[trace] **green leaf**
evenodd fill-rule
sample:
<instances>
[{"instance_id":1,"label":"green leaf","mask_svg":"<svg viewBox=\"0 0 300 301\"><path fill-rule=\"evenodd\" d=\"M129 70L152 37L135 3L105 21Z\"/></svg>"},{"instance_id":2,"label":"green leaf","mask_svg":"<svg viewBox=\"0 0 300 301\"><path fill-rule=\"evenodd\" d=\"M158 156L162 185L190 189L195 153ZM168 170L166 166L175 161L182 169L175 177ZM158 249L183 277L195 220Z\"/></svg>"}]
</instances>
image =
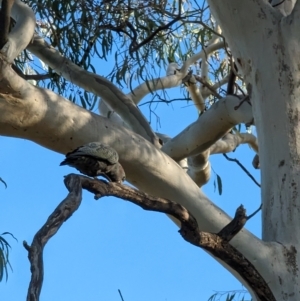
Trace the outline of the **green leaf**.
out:
<instances>
[{"instance_id":1,"label":"green leaf","mask_svg":"<svg viewBox=\"0 0 300 301\"><path fill-rule=\"evenodd\" d=\"M95 95L93 97L93 101L89 109L91 112L93 110L97 102L98 97Z\"/></svg>"},{"instance_id":2,"label":"green leaf","mask_svg":"<svg viewBox=\"0 0 300 301\"><path fill-rule=\"evenodd\" d=\"M1 248L0 251L0 282L2 281L4 273L5 266L6 266L4 258L3 250Z\"/></svg>"},{"instance_id":3,"label":"green leaf","mask_svg":"<svg viewBox=\"0 0 300 301\"><path fill-rule=\"evenodd\" d=\"M236 294L235 293L231 295L228 294L226 300L227 301L233 301L234 298Z\"/></svg>"},{"instance_id":4,"label":"green leaf","mask_svg":"<svg viewBox=\"0 0 300 301\"><path fill-rule=\"evenodd\" d=\"M9 235L16 239L12 234L8 232L5 232L0 235L0 281L2 281L5 274L6 280L7 282L8 277L8 267L7 269L8 265L12 271L12 267L9 261L9 250L11 247L9 243L3 238L3 235Z\"/></svg>"},{"instance_id":5,"label":"green leaf","mask_svg":"<svg viewBox=\"0 0 300 301\"><path fill-rule=\"evenodd\" d=\"M218 293L216 293L212 295L208 300L209 301L215 301L217 296L218 296Z\"/></svg>"},{"instance_id":6,"label":"green leaf","mask_svg":"<svg viewBox=\"0 0 300 301\"><path fill-rule=\"evenodd\" d=\"M80 99L81 101L82 107L86 109L87 107L84 97L80 95Z\"/></svg>"},{"instance_id":7,"label":"green leaf","mask_svg":"<svg viewBox=\"0 0 300 301\"><path fill-rule=\"evenodd\" d=\"M216 173L217 179L217 183L219 195L222 195L222 182L221 177L217 174Z\"/></svg>"},{"instance_id":8,"label":"green leaf","mask_svg":"<svg viewBox=\"0 0 300 301\"><path fill-rule=\"evenodd\" d=\"M7 187L7 185L5 181L0 177L0 182L2 182L5 186L6 189Z\"/></svg>"},{"instance_id":9,"label":"green leaf","mask_svg":"<svg viewBox=\"0 0 300 301\"><path fill-rule=\"evenodd\" d=\"M4 247L6 248L10 247L9 248L11 247L7 241L1 236L0 237L0 244L1 242L2 246L6 246Z\"/></svg>"},{"instance_id":10,"label":"green leaf","mask_svg":"<svg viewBox=\"0 0 300 301\"><path fill-rule=\"evenodd\" d=\"M86 91L84 91L84 98L86 102L87 102L90 107L91 105L89 98L89 93Z\"/></svg>"}]
</instances>

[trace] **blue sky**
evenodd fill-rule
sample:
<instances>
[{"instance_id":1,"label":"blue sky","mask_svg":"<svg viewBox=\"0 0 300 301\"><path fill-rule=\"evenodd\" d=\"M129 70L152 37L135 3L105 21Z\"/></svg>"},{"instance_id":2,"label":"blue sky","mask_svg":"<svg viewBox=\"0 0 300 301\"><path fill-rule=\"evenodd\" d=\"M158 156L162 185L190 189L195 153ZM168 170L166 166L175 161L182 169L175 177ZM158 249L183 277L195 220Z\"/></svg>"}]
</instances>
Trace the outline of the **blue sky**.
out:
<instances>
[{"instance_id":1,"label":"blue sky","mask_svg":"<svg viewBox=\"0 0 300 301\"><path fill-rule=\"evenodd\" d=\"M177 227L163 214L144 211L136 206L128 202L110 197L95 201L90 193L85 192L82 204L78 210L62 227L46 246L44 253L45 273L41 301L62 301L69 300L76 301L121 300L117 289L121 290L125 301L190 300L188 301L206 300L216 291L235 290L244 289L229 273L202 250L185 242L178 233ZM76 171L68 167L59 167L59 163L63 160L64 156L50 151L26 140L0 137L1 148L0 165L0 175L8 184L7 190L0 184L0 232L11 231L19 240L8 239L12 247L10 258L14 271L9 273L8 282L0 282L0 300L25 300L30 274L27 252L22 245L23 240L31 243L33 236L44 223L53 210L67 194L63 181L63 175ZM221 176L223 184L223 193L220 197L213 186L214 174L208 185L204 186L204 192L219 206L232 216L239 205L243 203L249 214L260 205L260 192L258 188L236 164L228 162L222 155L211 156L212 168ZM196 118L195 108L178 103L172 106L160 105L156 112L161 118L161 127L160 131L173 136ZM251 165L253 153L248 146L243 146L229 156L238 158L259 180L259 172L254 170ZM259 213L245 226L259 236L261 223Z\"/></svg>"}]
</instances>

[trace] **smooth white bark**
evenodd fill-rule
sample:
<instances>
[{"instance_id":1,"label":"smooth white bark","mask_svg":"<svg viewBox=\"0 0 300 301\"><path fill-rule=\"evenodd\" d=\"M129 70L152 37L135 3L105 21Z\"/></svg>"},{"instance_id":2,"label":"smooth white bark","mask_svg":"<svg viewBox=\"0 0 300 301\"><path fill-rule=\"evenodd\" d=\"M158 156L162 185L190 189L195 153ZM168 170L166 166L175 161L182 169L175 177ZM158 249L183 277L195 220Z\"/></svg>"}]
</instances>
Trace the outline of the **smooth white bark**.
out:
<instances>
[{"instance_id":1,"label":"smooth white bark","mask_svg":"<svg viewBox=\"0 0 300 301\"><path fill-rule=\"evenodd\" d=\"M206 150L222 137L235 125L241 123L249 123L253 120L252 107L245 101L237 110L237 107L240 103L240 98L233 96L228 96L215 104L204 114L199 117L196 121L167 143L163 145L162 150L176 161L178 161L186 157L198 154Z\"/></svg>"},{"instance_id":2,"label":"smooth white bark","mask_svg":"<svg viewBox=\"0 0 300 301\"><path fill-rule=\"evenodd\" d=\"M186 84L186 89L188 90L190 98L192 99L196 107L201 114L205 109L205 101L200 90L200 86L193 75L191 75L191 76Z\"/></svg>"},{"instance_id":3,"label":"smooth white bark","mask_svg":"<svg viewBox=\"0 0 300 301\"><path fill-rule=\"evenodd\" d=\"M258 150L258 146L257 139L254 135L247 133L238 133L234 135L232 134L227 134L221 139L216 142L210 149L210 154L216 154L227 153L232 151L237 148L240 144L248 144L257 154Z\"/></svg>"},{"instance_id":4,"label":"smooth white bark","mask_svg":"<svg viewBox=\"0 0 300 301\"><path fill-rule=\"evenodd\" d=\"M196 156L192 156L188 158L188 164L189 168L188 169L188 174L199 187L201 187L207 183L209 181L211 173L211 166L209 161L209 157L210 153L209 150L206 151Z\"/></svg>"},{"instance_id":5,"label":"smooth white bark","mask_svg":"<svg viewBox=\"0 0 300 301\"><path fill-rule=\"evenodd\" d=\"M186 76L189 67L197 61L201 59L204 65L210 54L219 49L224 47L224 41L218 42L218 37L214 36L210 42L209 42L207 47L203 48L199 53L197 53L188 59L184 63L182 67L174 73L169 71L169 75L160 78L154 79L142 84L137 87L131 92L127 95L137 104L147 95L152 92L157 90L171 88L179 86L182 82L182 79Z\"/></svg>"},{"instance_id":6,"label":"smooth white bark","mask_svg":"<svg viewBox=\"0 0 300 301\"><path fill-rule=\"evenodd\" d=\"M266 280L269 274L269 284L277 300L289 300L296 301L300 299L300 285L298 269L300 262L299 252L300 248L300 230L299 226L300 212L299 208L300 198L299 190L300 176L299 170L300 142L299 113L300 77L299 73L300 57L299 22L299 12L298 8L288 17L265 1L239 1L231 0L218 1L210 0L209 4L213 14L219 23L246 81L250 86L254 118L258 133L259 156L262 179L263 227L263 240L280 242L281 246L277 245L274 249L274 255L267 259L261 268Z\"/></svg>"},{"instance_id":7,"label":"smooth white bark","mask_svg":"<svg viewBox=\"0 0 300 301\"><path fill-rule=\"evenodd\" d=\"M12 63L17 56L23 51L32 39L34 32L36 23L34 14L32 10L25 4L19 0L15 0L15 1L12 7L11 14L12 18L16 21L16 24L8 35L8 41L0 51L1 53L5 54L8 61ZM0 4L2 4L2 1L0 1Z\"/></svg>"},{"instance_id":8,"label":"smooth white bark","mask_svg":"<svg viewBox=\"0 0 300 301\"><path fill-rule=\"evenodd\" d=\"M131 129L129 125L125 123L119 115L111 108L109 106L103 99L100 99L98 108L101 116L105 117L109 119L113 122L121 126L123 126L129 129Z\"/></svg>"},{"instance_id":9,"label":"smooth white bark","mask_svg":"<svg viewBox=\"0 0 300 301\"><path fill-rule=\"evenodd\" d=\"M183 74L187 73L189 67L197 61L201 59L202 61L206 61L206 60L210 54L211 54L215 51L221 49L223 46L224 48L224 41L219 42L217 41L217 37L214 37L212 42L208 46L203 49L198 53L197 53L191 57L184 63L182 68L181 71Z\"/></svg>"},{"instance_id":10,"label":"smooth white bark","mask_svg":"<svg viewBox=\"0 0 300 301\"><path fill-rule=\"evenodd\" d=\"M29 50L59 74L68 80L84 89L93 93L103 98L113 110L117 112L122 118L134 131L153 143L158 147L160 147L158 140L147 121L137 106L133 102L131 98L127 96L114 85L105 78L96 74L84 70L64 57L54 48L45 42L41 37L35 36L34 41L28 47Z\"/></svg>"}]
</instances>

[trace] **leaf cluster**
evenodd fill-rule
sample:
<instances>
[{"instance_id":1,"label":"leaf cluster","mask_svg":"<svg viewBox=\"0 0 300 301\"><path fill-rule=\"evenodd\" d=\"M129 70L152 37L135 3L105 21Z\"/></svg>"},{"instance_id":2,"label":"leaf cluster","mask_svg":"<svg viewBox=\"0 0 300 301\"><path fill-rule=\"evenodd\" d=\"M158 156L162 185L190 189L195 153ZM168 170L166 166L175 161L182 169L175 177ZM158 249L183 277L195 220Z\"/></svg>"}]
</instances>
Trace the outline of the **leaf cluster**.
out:
<instances>
[{"instance_id":1,"label":"leaf cluster","mask_svg":"<svg viewBox=\"0 0 300 301\"><path fill-rule=\"evenodd\" d=\"M11 247L7 240L2 236L7 235L13 236L12 237L16 240L17 240L12 234L8 232L5 232L0 235L0 281L2 281L5 275L6 280L7 282L8 276L8 266L12 271L12 267L9 260L9 251Z\"/></svg>"},{"instance_id":2,"label":"leaf cluster","mask_svg":"<svg viewBox=\"0 0 300 301\"><path fill-rule=\"evenodd\" d=\"M196 0L167 1L149 0L145 1L131 0L101 1L97 0L77 1L26 0L25 2L35 11L37 19L37 29L53 47L57 48L61 54L86 70L103 75L97 66L100 60L110 60L111 71L106 75L109 80L117 84L122 88L132 89L134 85L166 74L160 71L170 62L176 62L180 64L207 44L212 35L215 23L212 19L205 1L200 5ZM40 73L40 69L46 69L52 79L36 83L55 91L67 97L72 101L79 101L85 108L92 109L97 99L92 95L74 86L58 75L51 69L40 65L26 53L19 62L20 65L30 62L35 72ZM224 74L226 67L220 64L221 58L214 55L211 67L213 78L217 79Z\"/></svg>"},{"instance_id":3,"label":"leaf cluster","mask_svg":"<svg viewBox=\"0 0 300 301\"><path fill-rule=\"evenodd\" d=\"M242 291L224 292L218 292L212 295L208 300L209 301L222 301L220 300L229 301L251 301L251 299L245 297L249 294L248 293L246 290L240 290Z\"/></svg>"}]
</instances>

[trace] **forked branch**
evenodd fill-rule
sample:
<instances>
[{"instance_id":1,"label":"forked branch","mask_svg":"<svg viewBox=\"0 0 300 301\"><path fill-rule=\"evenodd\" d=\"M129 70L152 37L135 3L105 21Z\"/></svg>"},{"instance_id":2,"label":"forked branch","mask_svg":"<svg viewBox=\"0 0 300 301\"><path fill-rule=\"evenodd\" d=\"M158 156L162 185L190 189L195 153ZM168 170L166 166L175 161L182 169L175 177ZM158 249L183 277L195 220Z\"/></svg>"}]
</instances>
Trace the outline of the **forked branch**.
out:
<instances>
[{"instance_id":1,"label":"forked branch","mask_svg":"<svg viewBox=\"0 0 300 301\"><path fill-rule=\"evenodd\" d=\"M79 208L82 197L82 188L94 193L96 199L106 196L114 196L131 202L146 210L161 212L171 215L181 222L181 228L179 232L185 240L196 246L204 249L213 255L226 263L240 275L249 285L257 295L259 300L268 301L276 301L266 282L251 263L238 251L228 243L243 227L247 220L245 209L241 205L237 210L235 217L229 224L216 234L200 231L196 219L190 214L188 210L179 204L169 200L149 195L125 185L110 182L109 183L99 180L73 174L66 176L64 183L69 191L68 196L63 200L49 217L47 221L35 235L31 247L24 241L24 246L28 252L32 275L28 291L27 301L38 301L42 286L43 278L43 249L48 241L58 230L67 219Z\"/></svg>"}]
</instances>

